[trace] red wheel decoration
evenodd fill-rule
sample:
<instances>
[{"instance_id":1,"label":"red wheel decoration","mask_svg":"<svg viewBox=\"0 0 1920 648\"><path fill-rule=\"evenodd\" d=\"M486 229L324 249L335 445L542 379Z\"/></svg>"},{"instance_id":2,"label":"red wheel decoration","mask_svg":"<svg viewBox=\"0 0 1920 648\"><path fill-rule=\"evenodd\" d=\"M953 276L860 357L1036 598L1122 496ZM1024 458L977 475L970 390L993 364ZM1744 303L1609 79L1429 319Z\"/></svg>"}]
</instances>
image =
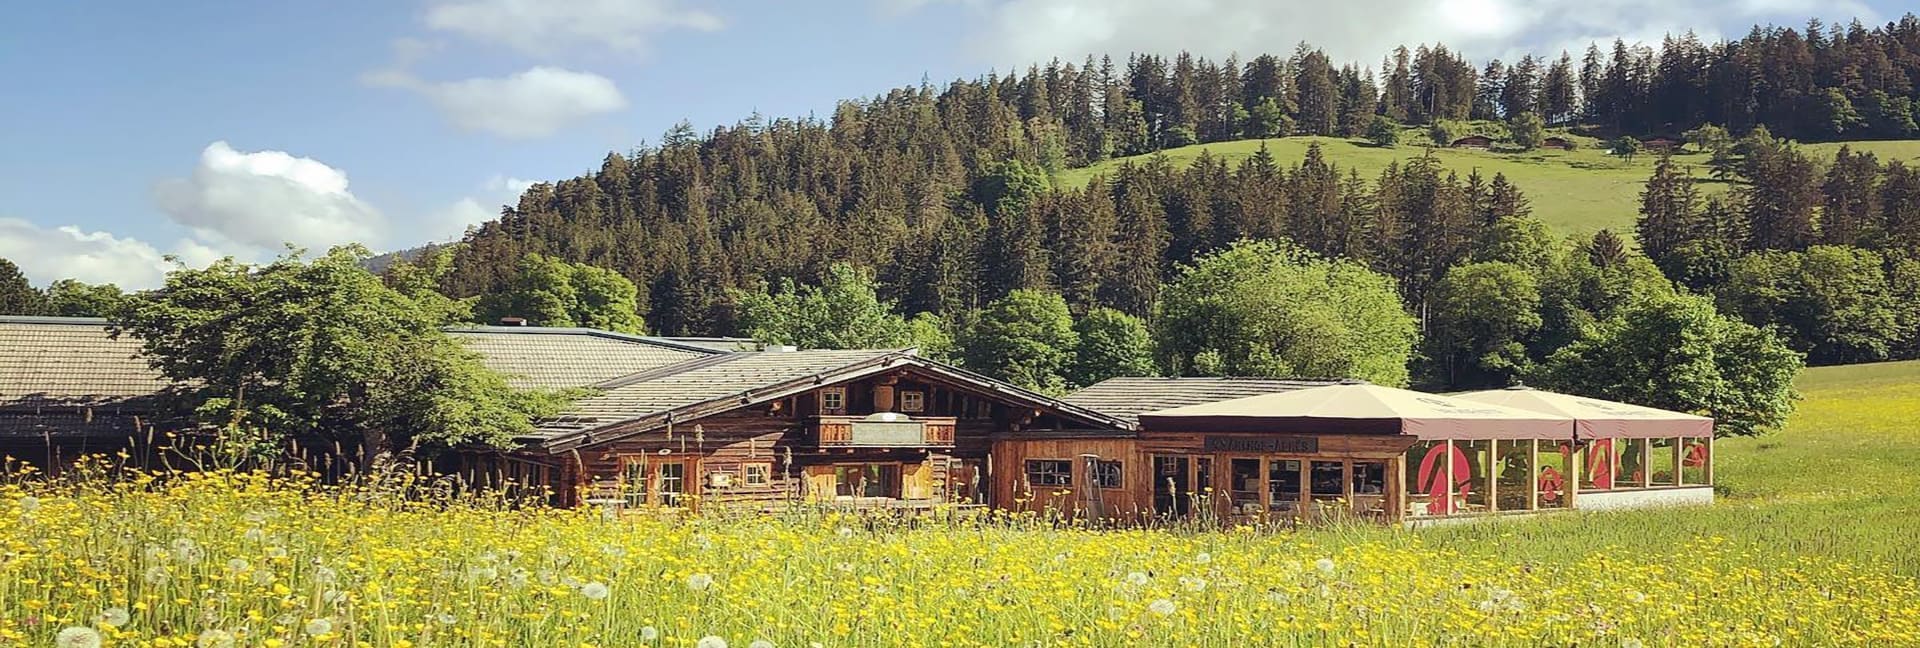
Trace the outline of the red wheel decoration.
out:
<instances>
[{"instance_id":1,"label":"red wheel decoration","mask_svg":"<svg viewBox=\"0 0 1920 648\"><path fill-rule=\"evenodd\" d=\"M1452 499L1449 495L1446 476L1446 465L1442 461L1451 461L1455 478L1454 491L1464 497L1471 489L1471 466L1465 453L1455 446L1448 454L1449 446L1442 444L1434 447L1425 454L1418 469L1416 489L1428 495L1427 513L1431 515L1446 515L1453 512Z\"/></svg>"},{"instance_id":2,"label":"red wheel decoration","mask_svg":"<svg viewBox=\"0 0 1920 648\"><path fill-rule=\"evenodd\" d=\"M1551 467L1547 467L1541 470L1538 481L1538 489L1541 499L1548 502L1554 502L1559 500L1561 491L1565 488L1564 476L1558 471Z\"/></svg>"},{"instance_id":3,"label":"red wheel decoration","mask_svg":"<svg viewBox=\"0 0 1920 648\"><path fill-rule=\"evenodd\" d=\"M1683 465L1689 467L1701 467L1707 464L1707 444L1698 442L1690 442L1683 458Z\"/></svg>"}]
</instances>

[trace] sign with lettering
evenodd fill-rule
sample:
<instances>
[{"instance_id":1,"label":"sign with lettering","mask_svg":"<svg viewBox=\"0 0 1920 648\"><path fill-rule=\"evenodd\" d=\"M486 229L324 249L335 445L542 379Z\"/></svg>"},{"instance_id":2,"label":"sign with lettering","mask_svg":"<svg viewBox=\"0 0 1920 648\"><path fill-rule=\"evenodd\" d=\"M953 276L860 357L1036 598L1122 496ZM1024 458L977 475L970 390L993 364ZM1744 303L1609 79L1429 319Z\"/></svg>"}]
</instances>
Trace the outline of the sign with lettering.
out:
<instances>
[{"instance_id":1,"label":"sign with lettering","mask_svg":"<svg viewBox=\"0 0 1920 648\"><path fill-rule=\"evenodd\" d=\"M1318 452L1318 439L1314 437L1258 437L1236 436L1206 436L1203 442L1204 451L1215 452L1242 453L1291 453L1308 454Z\"/></svg>"}]
</instances>

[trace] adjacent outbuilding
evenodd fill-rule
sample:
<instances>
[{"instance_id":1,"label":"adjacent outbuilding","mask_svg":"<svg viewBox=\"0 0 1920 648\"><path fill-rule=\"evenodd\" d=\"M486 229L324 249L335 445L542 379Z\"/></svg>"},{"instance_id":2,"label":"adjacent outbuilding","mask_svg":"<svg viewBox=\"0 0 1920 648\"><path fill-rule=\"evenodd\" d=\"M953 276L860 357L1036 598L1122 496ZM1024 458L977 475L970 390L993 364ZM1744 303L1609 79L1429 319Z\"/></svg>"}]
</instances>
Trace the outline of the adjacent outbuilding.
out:
<instances>
[{"instance_id":1,"label":"adjacent outbuilding","mask_svg":"<svg viewBox=\"0 0 1920 648\"><path fill-rule=\"evenodd\" d=\"M1575 419L1575 444L1566 462L1577 474L1576 507L1586 509L1622 508L1647 505L1711 503L1712 497L1713 418L1619 402L1520 387L1459 394L1459 399L1553 414Z\"/></svg>"}]
</instances>

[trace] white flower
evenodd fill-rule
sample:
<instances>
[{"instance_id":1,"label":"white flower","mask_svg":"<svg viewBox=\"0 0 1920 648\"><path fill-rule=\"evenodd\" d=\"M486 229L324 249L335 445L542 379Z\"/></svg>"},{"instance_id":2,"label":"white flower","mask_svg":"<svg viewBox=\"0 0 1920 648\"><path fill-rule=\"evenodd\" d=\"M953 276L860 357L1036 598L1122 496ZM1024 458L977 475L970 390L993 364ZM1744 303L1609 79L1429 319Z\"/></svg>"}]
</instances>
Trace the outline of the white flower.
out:
<instances>
[{"instance_id":1,"label":"white flower","mask_svg":"<svg viewBox=\"0 0 1920 648\"><path fill-rule=\"evenodd\" d=\"M640 636L641 640L649 642L657 640L659 636L658 630L652 626L645 626L640 629Z\"/></svg>"},{"instance_id":2,"label":"white flower","mask_svg":"<svg viewBox=\"0 0 1920 648\"><path fill-rule=\"evenodd\" d=\"M59 648L99 648L102 644L102 636L92 628L75 626L63 629L56 634L55 646Z\"/></svg>"},{"instance_id":3,"label":"white flower","mask_svg":"<svg viewBox=\"0 0 1920 648\"><path fill-rule=\"evenodd\" d=\"M163 566L156 565L148 568L143 575L143 579L147 584L156 586L163 585L169 581L171 576Z\"/></svg>"},{"instance_id":4,"label":"white flower","mask_svg":"<svg viewBox=\"0 0 1920 648\"><path fill-rule=\"evenodd\" d=\"M226 566L228 570L236 572L246 571L249 567L248 561L240 558L234 558L227 561Z\"/></svg>"},{"instance_id":5,"label":"white flower","mask_svg":"<svg viewBox=\"0 0 1920 648\"><path fill-rule=\"evenodd\" d=\"M147 560L155 562L162 562L171 558L173 554L166 548L156 544L148 544L144 551L144 555Z\"/></svg>"},{"instance_id":6,"label":"white flower","mask_svg":"<svg viewBox=\"0 0 1920 648\"><path fill-rule=\"evenodd\" d=\"M324 566L317 566L312 575L312 580L317 583L322 584L332 584L337 582L338 575L336 571L331 568Z\"/></svg>"},{"instance_id":7,"label":"white flower","mask_svg":"<svg viewBox=\"0 0 1920 648\"><path fill-rule=\"evenodd\" d=\"M127 609L122 607L110 607L101 611L96 617L96 621L103 625L114 627L119 627L127 624L130 620L130 615Z\"/></svg>"},{"instance_id":8,"label":"white flower","mask_svg":"<svg viewBox=\"0 0 1920 648\"><path fill-rule=\"evenodd\" d=\"M1204 565L1212 562L1212 555L1208 552L1202 552L1194 557L1194 563Z\"/></svg>"},{"instance_id":9,"label":"white flower","mask_svg":"<svg viewBox=\"0 0 1920 648\"><path fill-rule=\"evenodd\" d=\"M581 587L580 591L582 595L591 600L605 600L610 594L610 590L609 585L596 581L585 584Z\"/></svg>"},{"instance_id":10,"label":"white flower","mask_svg":"<svg viewBox=\"0 0 1920 648\"><path fill-rule=\"evenodd\" d=\"M275 580L276 576L271 570L261 570L253 573L253 580L256 584L264 586L269 585Z\"/></svg>"},{"instance_id":11,"label":"white flower","mask_svg":"<svg viewBox=\"0 0 1920 648\"><path fill-rule=\"evenodd\" d=\"M761 639L757 639L749 644L749 648L775 648L775 644L769 640Z\"/></svg>"},{"instance_id":12,"label":"white flower","mask_svg":"<svg viewBox=\"0 0 1920 648\"><path fill-rule=\"evenodd\" d=\"M713 585L714 581L713 577L709 574L705 573L696 573L687 577L686 582L687 589L698 592L707 590Z\"/></svg>"},{"instance_id":13,"label":"white flower","mask_svg":"<svg viewBox=\"0 0 1920 648\"><path fill-rule=\"evenodd\" d=\"M285 548L278 546L271 546L266 549L266 555L270 558L278 559L286 557L289 554Z\"/></svg>"},{"instance_id":14,"label":"white flower","mask_svg":"<svg viewBox=\"0 0 1920 648\"><path fill-rule=\"evenodd\" d=\"M1621 648L1644 648L1644 643L1640 640L1633 638L1627 638L1622 640L1620 644Z\"/></svg>"},{"instance_id":15,"label":"white flower","mask_svg":"<svg viewBox=\"0 0 1920 648\"><path fill-rule=\"evenodd\" d=\"M348 600L348 596L345 592L329 589L322 593L322 602L329 604L337 604L342 603Z\"/></svg>"},{"instance_id":16,"label":"white flower","mask_svg":"<svg viewBox=\"0 0 1920 648\"><path fill-rule=\"evenodd\" d=\"M315 618L307 622L304 627L304 632L310 636L317 637L331 633L333 630L333 624L331 620L327 618Z\"/></svg>"},{"instance_id":17,"label":"white flower","mask_svg":"<svg viewBox=\"0 0 1920 648\"><path fill-rule=\"evenodd\" d=\"M1150 579L1149 575L1143 572L1137 571L1128 573L1125 577L1125 582L1130 585L1138 587L1147 585Z\"/></svg>"},{"instance_id":18,"label":"white flower","mask_svg":"<svg viewBox=\"0 0 1920 648\"><path fill-rule=\"evenodd\" d=\"M698 640L696 644L696 648L727 648L728 644L724 639L718 636L709 635Z\"/></svg>"},{"instance_id":19,"label":"white flower","mask_svg":"<svg viewBox=\"0 0 1920 648\"><path fill-rule=\"evenodd\" d=\"M264 540L266 536L265 532L258 528L251 528L242 535L244 539L251 542L259 542Z\"/></svg>"},{"instance_id":20,"label":"white flower","mask_svg":"<svg viewBox=\"0 0 1920 648\"><path fill-rule=\"evenodd\" d=\"M447 613L439 613L433 617L441 624L450 626L456 624L458 620L455 615Z\"/></svg>"},{"instance_id":21,"label":"white flower","mask_svg":"<svg viewBox=\"0 0 1920 648\"><path fill-rule=\"evenodd\" d=\"M1280 605L1286 605L1291 603L1291 596L1284 592L1277 590L1269 591L1269 599L1274 603Z\"/></svg>"},{"instance_id":22,"label":"white flower","mask_svg":"<svg viewBox=\"0 0 1920 648\"><path fill-rule=\"evenodd\" d=\"M515 568L509 575L507 580L508 584L516 588L522 588L529 584L531 575L527 570L520 568Z\"/></svg>"},{"instance_id":23,"label":"white flower","mask_svg":"<svg viewBox=\"0 0 1920 648\"><path fill-rule=\"evenodd\" d=\"M1147 606L1147 610L1154 615L1163 617L1172 615L1176 609L1175 605L1170 599L1155 599Z\"/></svg>"},{"instance_id":24,"label":"white flower","mask_svg":"<svg viewBox=\"0 0 1920 648\"><path fill-rule=\"evenodd\" d=\"M1315 563L1316 568L1322 575L1332 575L1337 567L1334 561L1329 558L1320 558Z\"/></svg>"},{"instance_id":25,"label":"white flower","mask_svg":"<svg viewBox=\"0 0 1920 648\"><path fill-rule=\"evenodd\" d=\"M200 648L232 648L236 643L236 638L230 633L223 630L213 629L201 632L196 644Z\"/></svg>"},{"instance_id":26,"label":"white flower","mask_svg":"<svg viewBox=\"0 0 1920 648\"><path fill-rule=\"evenodd\" d=\"M1205 590L1208 585L1207 579L1196 577L1181 577L1179 580L1180 585L1189 592L1199 592Z\"/></svg>"},{"instance_id":27,"label":"white flower","mask_svg":"<svg viewBox=\"0 0 1920 648\"><path fill-rule=\"evenodd\" d=\"M836 529L836 534L841 538L849 538L853 537L855 533L854 530L849 527L842 526Z\"/></svg>"},{"instance_id":28,"label":"white flower","mask_svg":"<svg viewBox=\"0 0 1920 648\"><path fill-rule=\"evenodd\" d=\"M40 500L34 496L28 495L20 497L18 501L18 506L23 513L33 513L39 510L42 504Z\"/></svg>"}]
</instances>

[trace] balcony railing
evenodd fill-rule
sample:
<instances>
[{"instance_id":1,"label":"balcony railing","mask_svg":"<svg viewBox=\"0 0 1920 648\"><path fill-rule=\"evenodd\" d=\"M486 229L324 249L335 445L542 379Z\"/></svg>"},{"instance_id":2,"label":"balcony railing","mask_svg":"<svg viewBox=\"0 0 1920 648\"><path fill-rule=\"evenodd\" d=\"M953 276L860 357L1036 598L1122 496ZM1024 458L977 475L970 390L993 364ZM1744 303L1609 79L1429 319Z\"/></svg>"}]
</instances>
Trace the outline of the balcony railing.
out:
<instances>
[{"instance_id":1,"label":"balcony railing","mask_svg":"<svg viewBox=\"0 0 1920 648\"><path fill-rule=\"evenodd\" d=\"M819 445L823 447L908 447L953 446L956 419L948 417L933 417L911 418L903 414L882 413L868 416L819 416L814 424Z\"/></svg>"}]
</instances>

